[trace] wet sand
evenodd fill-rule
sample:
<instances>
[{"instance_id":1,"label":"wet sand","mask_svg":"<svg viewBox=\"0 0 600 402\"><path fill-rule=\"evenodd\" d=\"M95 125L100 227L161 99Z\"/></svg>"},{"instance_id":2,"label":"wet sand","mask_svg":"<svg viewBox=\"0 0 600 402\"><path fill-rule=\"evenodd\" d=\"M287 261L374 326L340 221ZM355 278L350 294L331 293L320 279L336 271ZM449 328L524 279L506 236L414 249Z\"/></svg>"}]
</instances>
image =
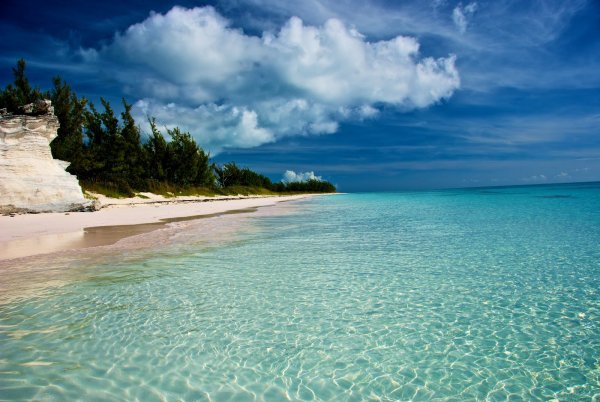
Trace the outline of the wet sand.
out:
<instances>
[{"instance_id":1,"label":"wet sand","mask_svg":"<svg viewBox=\"0 0 600 402\"><path fill-rule=\"evenodd\" d=\"M187 199L183 202L176 201L127 204L122 201L94 212L28 214L12 216L0 216L0 260L11 259L68 250L110 245L124 238L150 232L171 223L207 218L225 214L254 212L257 208L282 202L309 197L309 195L296 195L298 196L266 197L255 197L221 200L210 200L202 199L197 202Z\"/></svg>"}]
</instances>

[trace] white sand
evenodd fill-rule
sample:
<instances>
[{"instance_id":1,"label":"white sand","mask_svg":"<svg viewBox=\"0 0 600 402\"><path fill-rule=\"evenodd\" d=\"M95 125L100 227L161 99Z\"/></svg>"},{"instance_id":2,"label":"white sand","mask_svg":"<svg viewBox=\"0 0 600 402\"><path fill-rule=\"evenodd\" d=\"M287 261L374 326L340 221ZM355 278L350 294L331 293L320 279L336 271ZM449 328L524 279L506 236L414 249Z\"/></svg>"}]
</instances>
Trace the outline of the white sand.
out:
<instances>
[{"instance_id":1,"label":"white sand","mask_svg":"<svg viewBox=\"0 0 600 402\"><path fill-rule=\"evenodd\" d=\"M258 197L254 196L231 199L233 197L180 197L166 199L162 197L143 193L150 198L112 199L98 197L104 207L100 211L88 212L26 214L12 216L0 216L0 260L22 257L65 250L113 243L124 237L153 230L154 226L150 225L143 227L123 227L123 225L137 225L161 222L160 220L223 213L229 211L267 206L286 201L309 197L308 195ZM86 239L86 232L92 232L87 228L108 227L101 241Z\"/></svg>"}]
</instances>

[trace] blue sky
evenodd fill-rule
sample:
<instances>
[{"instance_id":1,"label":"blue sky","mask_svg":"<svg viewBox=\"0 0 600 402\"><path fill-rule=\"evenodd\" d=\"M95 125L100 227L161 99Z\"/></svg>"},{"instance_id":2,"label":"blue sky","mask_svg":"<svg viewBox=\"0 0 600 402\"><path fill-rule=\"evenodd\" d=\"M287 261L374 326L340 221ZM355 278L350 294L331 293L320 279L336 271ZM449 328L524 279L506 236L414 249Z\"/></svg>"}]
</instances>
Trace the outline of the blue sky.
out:
<instances>
[{"instance_id":1,"label":"blue sky","mask_svg":"<svg viewBox=\"0 0 600 402\"><path fill-rule=\"evenodd\" d=\"M27 59L29 79L43 88L49 87L51 77L57 74L66 79L79 94L97 102L102 95L116 105L122 96L135 105L134 112L143 130L146 115L155 115L161 125L187 128L218 162L234 160L279 180L286 170L314 173L337 184L342 191L358 191L524 184L600 180L600 4L596 1L474 1L428 0L402 1L310 0L299 2L268 0L240 0L205 2L125 1L88 2L4 0L0 23L0 84L11 82L11 68L19 57Z\"/></svg>"}]
</instances>

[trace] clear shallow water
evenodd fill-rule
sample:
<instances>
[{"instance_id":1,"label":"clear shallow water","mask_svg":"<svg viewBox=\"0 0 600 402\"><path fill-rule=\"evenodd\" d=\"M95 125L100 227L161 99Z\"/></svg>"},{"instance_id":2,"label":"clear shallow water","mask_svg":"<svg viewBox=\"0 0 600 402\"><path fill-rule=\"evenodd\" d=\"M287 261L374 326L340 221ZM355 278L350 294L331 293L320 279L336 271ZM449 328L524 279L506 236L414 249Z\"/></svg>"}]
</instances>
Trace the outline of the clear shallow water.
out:
<instances>
[{"instance_id":1,"label":"clear shallow water","mask_svg":"<svg viewBox=\"0 0 600 402\"><path fill-rule=\"evenodd\" d=\"M291 213L253 218L239 228L236 239L209 246L188 244L142 258L78 267L87 273L64 285L0 306L0 399L93 400L360 400L593 400L600 397L600 184L402 193L358 194L316 198L302 203Z\"/></svg>"}]
</instances>

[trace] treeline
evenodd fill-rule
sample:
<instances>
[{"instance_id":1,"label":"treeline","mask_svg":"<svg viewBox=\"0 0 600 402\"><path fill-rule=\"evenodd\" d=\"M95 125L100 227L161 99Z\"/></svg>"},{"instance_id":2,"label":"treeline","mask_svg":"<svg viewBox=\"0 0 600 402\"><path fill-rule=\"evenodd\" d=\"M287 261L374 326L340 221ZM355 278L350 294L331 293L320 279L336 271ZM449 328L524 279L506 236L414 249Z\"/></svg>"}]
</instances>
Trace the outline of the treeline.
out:
<instances>
[{"instance_id":1,"label":"treeline","mask_svg":"<svg viewBox=\"0 0 600 402\"><path fill-rule=\"evenodd\" d=\"M132 105L123 100L123 110L118 117L108 101L101 99L101 111L85 98L77 96L68 84L58 77L53 78L53 87L47 92L31 85L25 73L26 64L24 60L19 60L13 69L14 83L8 84L4 90L0 90L0 107L12 113L18 112L18 107L45 98L51 100L60 125L57 138L51 143L53 157L71 163L67 170L78 177L84 188L118 196L123 195L132 196L135 192L148 191L159 193L227 193L238 192L247 193L268 191L273 192L336 192L335 186L328 182L315 180L289 183L273 182L267 177L246 168L240 168L233 161L220 166L210 161L210 155L197 144L191 134L176 128L166 130L169 141L161 133L154 118L149 118L151 132L144 142L131 113Z\"/></svg>"}]
</instances>

